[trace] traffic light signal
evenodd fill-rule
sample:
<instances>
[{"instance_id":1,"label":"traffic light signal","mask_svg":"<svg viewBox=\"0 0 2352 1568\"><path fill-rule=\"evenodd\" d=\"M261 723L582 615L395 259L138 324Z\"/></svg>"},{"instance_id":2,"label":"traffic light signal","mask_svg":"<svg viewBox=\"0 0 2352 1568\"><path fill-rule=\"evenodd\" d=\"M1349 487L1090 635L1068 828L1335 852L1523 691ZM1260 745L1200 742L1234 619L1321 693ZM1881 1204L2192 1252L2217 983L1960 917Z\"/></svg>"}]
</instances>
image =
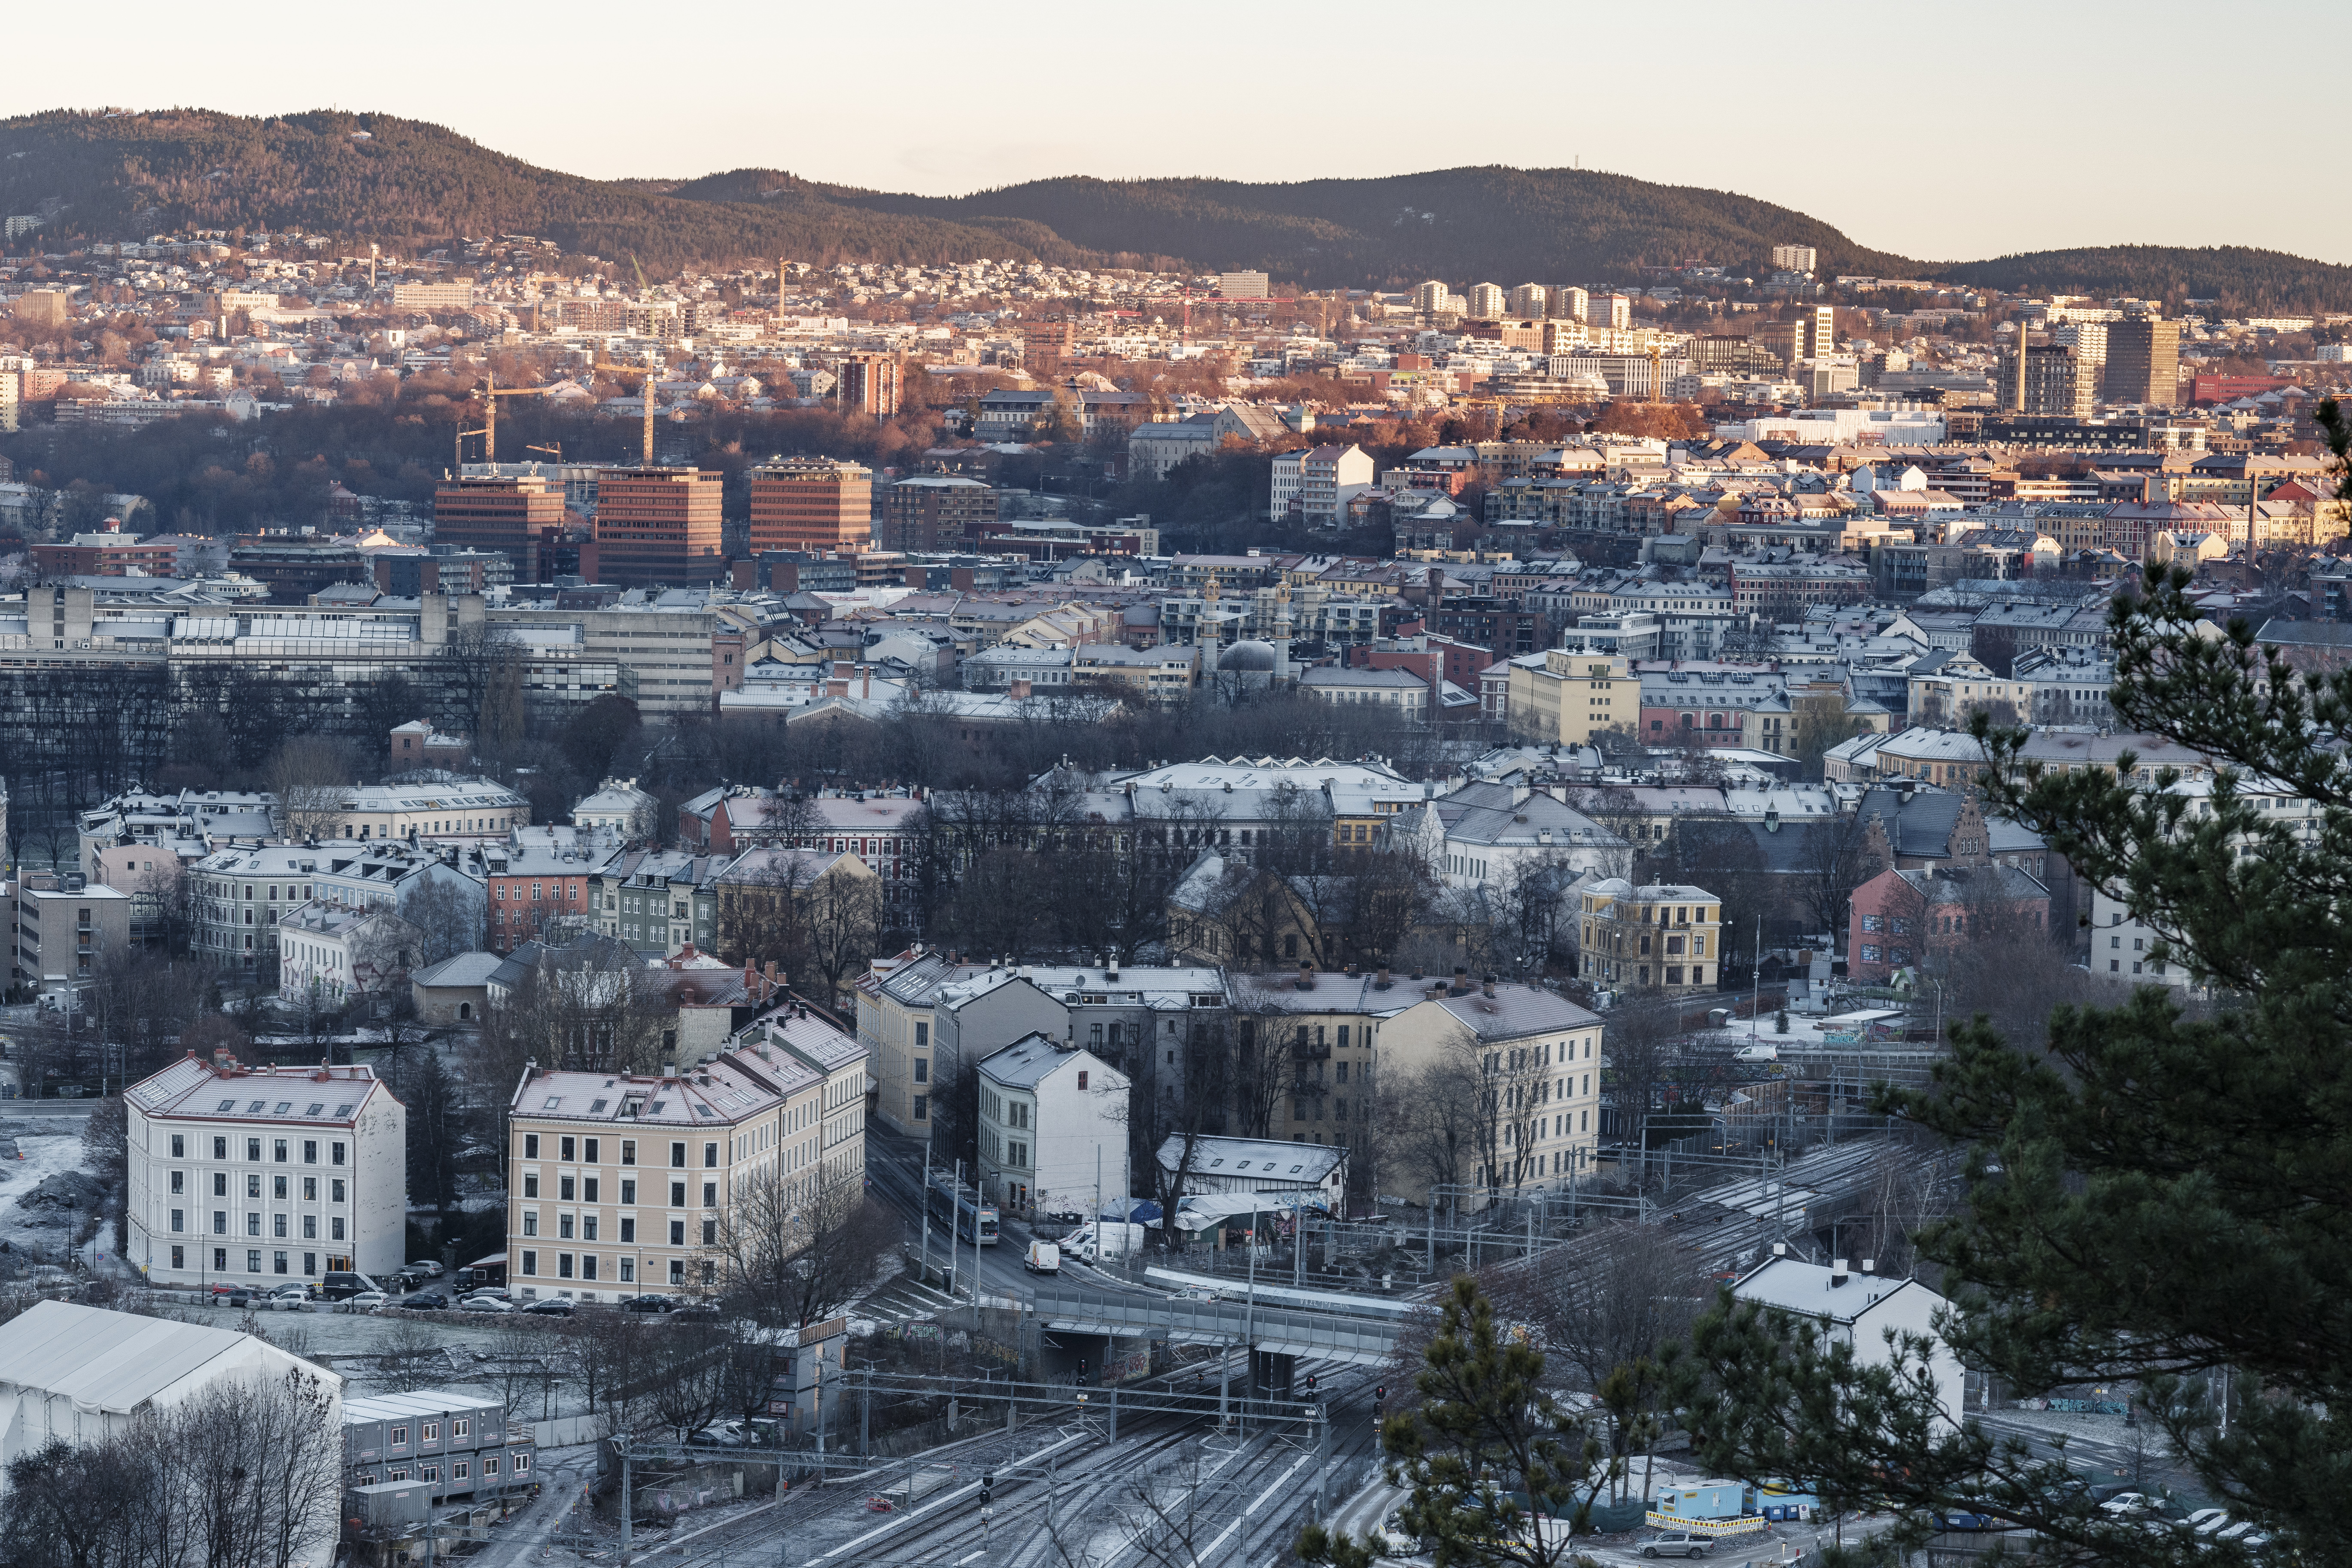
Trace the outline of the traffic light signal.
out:
<instances>
[{"instance_id":1,"label":"traffic light signal","mask_svg":"<svg viewBox=\"0 0 2352 1568\"><path fill-rule=\"evenodd\" d=\"M981 1479L980 1501L985 1506L992 1500L993 1475L989 1473L984 1473Z\"/></svg>"},{"instance_id":2,"label":"traffic light signal","mask_svg":"<svg viewBox=\"0 0 2352 1568\"><path fill-rule=\"evenodd\" d=\"M1079 1382L1083 1384L1086 1380L1087 1375L1087 1362L1082 1358L1077 1364L1077 1377Z\"/></svg>"},{"instance_id":3,"label":"traffic light signal","mask_svg":"<svg viewBox=\"0 0 2352 1568\"><path fill-rule=\"evenodd\" d=\"M1386 1390L1384 1385L1377 1385L1375 1391L1375 1403L1384 1402Z\"/></svg>"},{"instance_id":4,"label":"traffic light signal","mask_svg":"<svg viewBox=\"0 0 2352 1568\"><path fill-rule=\"evenodd\" d=\"M1317 1390L1317 1374L1310 1373L1306 1378L1306 1389L1310 1394Z\"/></svg>"}]
</instances>

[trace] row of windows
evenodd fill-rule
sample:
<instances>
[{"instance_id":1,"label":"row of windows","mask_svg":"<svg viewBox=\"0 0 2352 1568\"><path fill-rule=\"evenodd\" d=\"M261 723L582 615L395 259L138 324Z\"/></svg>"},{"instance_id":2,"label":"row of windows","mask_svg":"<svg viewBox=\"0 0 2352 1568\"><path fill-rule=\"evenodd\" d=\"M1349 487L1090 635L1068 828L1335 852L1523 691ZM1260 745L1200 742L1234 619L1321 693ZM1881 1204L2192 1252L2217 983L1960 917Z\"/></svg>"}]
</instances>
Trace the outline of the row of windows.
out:
<instances>
[{"instance_id":1,"label":"row of windows","mask_svg":"<svg viewBox=\"0 0 2352 1568\"><path fill-rule=\"evenodd\" d=\"M221 1237L230 1234L229 1211L216 1210L211 1214L211 1233ZM312 1215L299 1215L301 1239L319 1239L319 1216ZM272 1222L271 1235L278 1238L289 1238L289 1215L278 1213L269 1216ZM338 1215L330 1217L328 1240L347 1240L346 1218ZM249 1211L245 1216L245 1235L254 1237L261 1237L263 1214ZM175 1207L169 1210L169 1230L174 1234L185 1232L185 1210Z\"/></svg>"},{"instance_id":2,"label":"row of windows","mask_svg":"<svg viewBox=\"0 0 2352 1568\"><path fill-rule=\"evenodd\" d=\"M600 1138L562 1135L554 1139L559 1163L601 1163ZM672 1168L686 1168L688 1163L688 1144L681 1140L670 1142L669 1163ZM541 1157L542 1134L527 1132L523 1139L523 1159L535 1160ZM620 1140L619 1164L631 1167L637 1163L637 1142L633 1139ZM718 1168L719 1143L707 1141L702 1149L702 1164L707 1168ZM606 1102L599 1101L592 1111L601 1110Z\"/></svg>"},{"instance_id":3,"label":"row of windows","mask_svg":"<svg viewBox=\"0 0 2352 1568\"><path fill-rule=\"evenodd\" d=\"M259 1163L263 1158L263 1140L257 1136L244 1139L244 1160ZM231 1140L225 1135L211 1138L211 1159L224 1161L230 1159ZM176 1160L188 1158L188 1136L175 1132L170 1136L170 1157ZM290 1157L290 1141L283 1138L272 1140L271 1162L287 1164ZM301 1163L316 1165L319 1162L320 1140L301 1140ZM330 1164L341 1166L345 1163L346 1144L339 1140L329 1142ZM278 1114L290 1114L290 1103L280 1106ZM347 1114L350 1107L342 1107L338 1114ZM323 1107L313 1107L310 1114L316 1114Z\"/></svg>"},{"instance_id":4,"label":"row of windows","mask_svg":"<svg viewBox=\"0 0 2352 1568\"><path fill-rule=\"evenodd\" d=\"M317 1202L319 1195L319 1178L306 1176L301 1179L301 1195L304 1202ZM272 1196L278 1201L289 1200L290 1186L289 1177L278 1175L272 1178ZM212 1173L212 1196L228 1197L228 1173L224 1172ZM185 1172L175 1170L169 1173L168 1189L172 1194L181 1194L187 1191ZM261 1178L259 1173L248 1173L246 1179L246 1195L249 1200L262 1197ZM346 1201L346 1182L336 1177L329 1183L330 1202L339 1204Z\"/></svg>"},{"instance_id":5,"label":"row of windows","mask_svg":"<svg viewBox=\"0 0 2352 1568\"><path fill-rule=\"evenodd\" d=\"M448 1461L451 1486L471 1482L471 1460L458 1458ZM498 1481L501 1473L501 1457L486 1456L481 1458L481 1478L484 1482ZM442 1466L428 1461L419 1466L416 1479L428 1485L440 1483ZM512 1475L519 1478L530 1471L530 1455L527 1452L517 1452L510 1456ZM409 1469L404 1467L394 1467L385 1471L383 1479L386 1483L404 1482L411 1479ZM375 1483L373 1471L355 1471L355 1484L363 1486Z\"/></svg>"},{"instance_id":6,"label":"row of windows","mask_svg":"<svg viewBox=\"0 0 2352 1568\"><path fill-rule=\"evenodd\" d=\"M600 1258L596 1254L561 1252L554 1254L555 1278L592 1282L599 1279ZM615 1260L617 1281L624 1284L637 1283L636 1258L623 1256ZM520 1275L533 1278L540 1277L540 1255L534 1248L520 1251ZM671 1258L667 1266L667 1282L675 1287L687 1284L687 1259ZM716 1281L716 1262L706 1260L698 1264L699 1282L707 1286Z\"/></svg>"},{"instance_id":7,"label":"row of windows","mask_svg":"<svg viewBox=\"0 0 2352 1568\"><path fill-rule=\"evenodd\" d=\"M257 1248L244 1250L244 1270L252 1274L272 1273L282 1276L289 1275L289 1253L283 1249L269 1253L269 1267L265 1270L264 1251ZM230 1273L231 1250L224 1246L210 1248L210 1269L214 1274ZM170 1266L174 1271L189 1268L186 1247L174 1245L170 1249ZM312 1278L319 1277L319 1255L313 1251L301 1254L303 1276ZM331 1257L330 1261L344 1267L348 1260Z\"/></svg>"}]
</instances>

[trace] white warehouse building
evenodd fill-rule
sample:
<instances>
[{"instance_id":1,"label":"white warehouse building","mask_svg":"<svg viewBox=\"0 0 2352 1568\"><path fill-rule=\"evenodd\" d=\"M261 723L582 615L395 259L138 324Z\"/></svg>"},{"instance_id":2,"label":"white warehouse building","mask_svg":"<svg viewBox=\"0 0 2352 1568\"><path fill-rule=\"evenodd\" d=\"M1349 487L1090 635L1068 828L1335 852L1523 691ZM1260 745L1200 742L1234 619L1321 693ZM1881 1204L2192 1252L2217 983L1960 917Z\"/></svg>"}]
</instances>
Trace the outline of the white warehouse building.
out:
<instances>
[{"instance_id":1,"label":"white warehouse building","mask_svg":"<svg viewBox=\"0 0 2352 1568\"><path fill-rule=\"evenodd\" d=\"M224 1278L240 1283L320 1283L328 1272L389 1273L402 1267L405 1239L405 1109L368 1065L284 1069L244 1067L224 1051L208 1062L190 1054L127 1090L127 1231L121 1255L155 1284L201 1287Z\"/></svg>"}]
</instances>

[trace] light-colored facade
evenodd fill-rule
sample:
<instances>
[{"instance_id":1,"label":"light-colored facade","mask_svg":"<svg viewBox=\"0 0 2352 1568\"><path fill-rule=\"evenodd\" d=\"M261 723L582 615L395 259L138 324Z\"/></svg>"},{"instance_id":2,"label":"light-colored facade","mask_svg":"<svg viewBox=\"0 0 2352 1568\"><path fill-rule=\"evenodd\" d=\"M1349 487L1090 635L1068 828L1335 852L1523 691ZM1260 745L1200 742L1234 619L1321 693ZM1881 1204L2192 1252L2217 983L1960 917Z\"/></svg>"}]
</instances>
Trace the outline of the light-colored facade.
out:
<instances>
[{"instance_id":1,"label":"light-colored facade","mask_svg":"<svg viewBox=\"0 0 2352 1568\"><path fill-rule=\"evenodd\" d=\"M324 1006L338 1007L362 997L385 998L399 994L411 971L422 963L425 938L418 927L386 908L355 908L314 900L289 912L278 923L278 991L281 1001L292 1004L310 999Z\"/></svg>"},{"instance_id":2,"label":"light-colored facade","mask_svg":"<svg viewBox=\"0 0 2352 1568\"><path fill-rule=\"evenodd\" d=\"M1589 1169L1598 1146L1602 1019L1542 986L1490 983L1475 991L1431 985L1422 999L1376 1026L1374 1040L1380 1079L1391 1092L1416 1067L1472 1055L1485 1087L1475 1123L1479 1184L1493 1191L1565 1184Z\"/></svg>"},{"instance_id":3,"label":"light-colored facade","mask_svg":"<svg viewBox=\"0 0 2352 1568\"><path fill-rule=\"evenodd\" d=\"M1642 682L1628 658L1554 648L1509 659L1507 710L1514 738L1547 744L1585 745L1597 731L1639 723Z\"/></svg>"},{"instance_id":4,"label":"light-colored facade","mask_svg":"<svg viewBox=\"0 0 2352 1568\"><path fill-rule=\"evenodd\" d=\"M68 889L56 885L64 879L52 873L28 873L14 886L15 897L10 908L14 982L48 994L89 984L104 954L126 951L130 944L133 898L117 889L94 884Z\"/></svg>"},{"instance_id":5,"label":"light-colored facade","mask_svg":"<svg viewBox=\"0 0 2352 1568\"><path fill-rule=\"evenodd\" d=\"M406 1208L405 1109L369 1066L322 1066L294 1070L246 1068L223 1052L211 1061L189 1056L133 1086L126 1093L128 1157L124 1258L155 1285L198 1286L219 1280L252 1284L319 1283L328 1271L391 1272L404 1262Z\"/></svg>"},{"instance_id":6,"label":"light-colored facade","mask_svg":"<svg viewBox=\"0 0 2352 1568\"><path fill-rule=\"evenodd\" d=\"M789 1005L743 1030L732 1048L653 1076L531 1069L518 1085L509 1107L508 1279L517 1295L613 1301L638 1294L699 1294L725 1284L722 1229L756 1183L783 1181L805 1199L865 1178L865 1054L854 1039L796 1005Z\"/></svg>"},{"instance_id":7,"label":"light-colored facade","mask_svg":"<svg viewBox=\"0 0 2352 1568\"><path fill-rule=\"evenodd\" d=\"M1625 987L1679 994L1714 989L1721 978L1720 901L1716 895L1696 886L1671 884L1634 885L1622 879L1610 879L1578 889L1580 973L1592 984L1612 989Z\"/></svg>"},{"instance_id":8,"label":"light-colored facade","mask_svg":"<svg viewBox=\"0 0 2352 1568\"><path fill-rule=\"evenodd\" d=\"M1914 1335L1928 1345L1924 1369L1945 1420L1957 1424L1965 1412L1965 1373L1958 1355L1937 1331L1949 1302L1915 1279L1900 1279L1851 1270L1843 1258L1825 1267L1788 1257L1772 1257L1742 1277L1731 1289L1737 1298L1812 1321L1830 1346L1845 1345L1861 1366L1885 1365L1895 1358L1888 1342L1890 1330L1898 1344Z\"/></svg>"},{"instance_id":9,"label":"light-colored facade","mask_svg":"<svg viewBox=\"0 0 2352 1568\"><path fill-rule=\"evenodd\" d=\"M198 961L213 968L230 971L263 984L272 983L278 954L279 920L312 900L312 880L326 858L324 850L302 846L273 845L249 848L221 849L193 866L194 954Z\"/></svg>"},{"instance_id":10,"label":"light-colored facade","mask_svg":"<svg viewBox=\"0 0 2352 1568\"><path fill-rule=\"evenodd\" d=\"M1010 1210L1095 1213L1097 1184L1105 1199L1123 1195L1129 1184L1129 1079L1091 1051L1035 1033L993 1053L980 1063L979 1151L982 1192Z\"/></svg>"}]
</instances>

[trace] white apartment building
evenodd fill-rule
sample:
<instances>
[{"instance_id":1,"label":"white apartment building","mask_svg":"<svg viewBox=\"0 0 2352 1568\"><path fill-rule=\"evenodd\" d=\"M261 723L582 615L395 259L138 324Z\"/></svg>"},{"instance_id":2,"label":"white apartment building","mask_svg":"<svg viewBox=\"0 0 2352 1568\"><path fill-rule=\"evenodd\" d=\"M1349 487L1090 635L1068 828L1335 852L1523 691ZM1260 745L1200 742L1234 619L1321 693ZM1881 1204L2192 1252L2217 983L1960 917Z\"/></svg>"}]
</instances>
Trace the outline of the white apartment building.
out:
<instances>
[{"instance_id":1,"label":"white apartment building","mask_svg":"<svg viewBox=\"0 0 2352 1568\"><path fill-rule=\"evenodd\" d=\"M1276 521L1287 516L1295 502L1309 526L1337 527L1349 500L1373 484L1376 469L1370 455L1352 444L1343 447L1325 445L1278 455L1273 461L1268 518Z\"/></svg>"},{"instance_id":2,"label":"white apartment building","mask_svg":"<svg viewBox=\"0 0 2352 1568\"><path fill-rule=\"evenodd\" d=\"M199 1286L222 1279L239 1283L317 1283L332 1271L390 1272L405 1261L405 1109L369 1066L327 1066L290 1070L246 1067L224 1052L210 1061L189 1056L133 1086L126 1093L128 1132L125 1258L156 1285Z\"/></svg>"},{"instance_id":3,"label":"white apartment building","mask_svg":"<svg viewBox=\"0 0 2352 1568\"><path fill-rule=\"evenodd\" d=\"M1099 1182L1105 1197L1123 1196L1128 1186L1128 1112L1129 1080L1092 1051L1034 1032L981 1061L979 1149L982 1193L1008 1209L1095 1212L1094 1197Z\"/></svg>"},{"instance_id":4,"label":"white apartment building","mask_svg":"<svg viewBox=\"0 0 2352 1568\"><path fill-rule=\"evenodd\" d=\"M198 962L215 968L238 972L250 980L268 981L277 960L279 920L312 899L311 879L321 862L321 851L301 846L274 845L219 850L197 861L188 873L193 879L194 952Z\"/></svg>"},{"instance_id":5,"label":"white apartment building","mask_svg":"<svg viewBox=\"0 0 2352 1568\"><path fill-rule=\"evenodd\" d=\"M278 989L281 999L293 1004L308 996L325 1005L338 1007L361 996L390 996L410 970L422 964L425 935L417 927L388 909L357 909L315 900L289 913L278 923Z\"/></svg>"},{"instance_id":6,"label":"white apartment building","mask_svg":"<svg viewBox=\"0 0 2352 1568\"><path fill-rule=\"evenodd\" d=\"M794 1003L745 1029L729 1050L652 1075L530 1069L510 1100L509 1283L519 1296L619 1300L638 1294L692 1294L724 1287L722 1234L734 1205L772 1177L793 1183L808 1195L865 1177L865 1051L854 1039Z\"/></svg>"}]
</instances>

